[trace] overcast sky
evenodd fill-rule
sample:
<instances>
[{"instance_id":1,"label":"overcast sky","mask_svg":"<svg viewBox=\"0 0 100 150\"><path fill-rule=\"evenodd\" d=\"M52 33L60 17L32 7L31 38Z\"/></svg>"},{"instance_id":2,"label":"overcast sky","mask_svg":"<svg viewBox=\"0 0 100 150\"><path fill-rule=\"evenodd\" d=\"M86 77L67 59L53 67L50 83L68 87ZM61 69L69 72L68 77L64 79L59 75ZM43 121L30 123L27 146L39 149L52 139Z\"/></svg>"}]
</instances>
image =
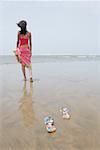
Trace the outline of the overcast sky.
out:
<instances>
[{"instance_id":1,"label":"overcast sky","mask_svg":"<svg viewBox=\"0 0 100 150\"><path fill-rule=\"evenodd\" d=\"M12 51L16 46L16 36L19 29L16 24L18 22L23 19L27 20L28 26L28 30L32 33L33 55L50 55L70 55L68 54L75 55L100 54L100 2L98 1L63 1L48 1L44 0L46 1L4 1L0 2L0 55L13 55Z\"/></svg>"}]
</instances>

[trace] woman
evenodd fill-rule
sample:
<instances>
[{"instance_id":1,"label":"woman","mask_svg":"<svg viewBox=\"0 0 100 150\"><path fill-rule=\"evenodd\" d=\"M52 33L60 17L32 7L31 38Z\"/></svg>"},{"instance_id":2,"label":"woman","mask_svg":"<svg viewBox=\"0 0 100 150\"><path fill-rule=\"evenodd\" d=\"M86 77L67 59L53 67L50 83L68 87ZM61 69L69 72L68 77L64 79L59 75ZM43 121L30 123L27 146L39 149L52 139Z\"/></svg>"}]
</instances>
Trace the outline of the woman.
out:
<instances>
[{"instance_id":1,"label":"woman","mask_svg":"<svg viewBox=\"0 0 100 150\"><path fill-rule=\"evenodd\" d=\"M32 75L32 68L31 63L32 49L31 34L31 32L28 32L26 26L27 26L27 22L24 20L20 21L18 24L17 22L18 28L19 26L21 30L18 32L17 39L17 44L16 53L16 57L19 63L20 62L22 66L22 70L24 77L25 82L26 80L26 75L25 68L27 67L29 68L30 78L30 82L33 82Z\"/></svg>"}]
</instances>

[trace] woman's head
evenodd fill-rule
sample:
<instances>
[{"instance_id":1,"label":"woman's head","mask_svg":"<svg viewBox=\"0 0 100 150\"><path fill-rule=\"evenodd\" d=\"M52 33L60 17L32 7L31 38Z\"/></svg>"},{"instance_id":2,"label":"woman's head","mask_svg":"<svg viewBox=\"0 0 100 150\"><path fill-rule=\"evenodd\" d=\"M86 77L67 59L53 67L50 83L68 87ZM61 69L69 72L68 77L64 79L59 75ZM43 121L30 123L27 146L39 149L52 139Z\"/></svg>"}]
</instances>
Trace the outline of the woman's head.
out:
<instances>
[{"instance_id":1,"label":"woman's head","mask_svg":"<svg viewBox=\"0 0 100 150\"><path fill-rule=\"evenodd\" d=\"M20 33L21 31L21 34L26 34L27 30L26 28L27 24L28 23L24 20L21 20L18 24L17 22L18 27L22 28L21 29Z\"/></svg>"}]
</instances>

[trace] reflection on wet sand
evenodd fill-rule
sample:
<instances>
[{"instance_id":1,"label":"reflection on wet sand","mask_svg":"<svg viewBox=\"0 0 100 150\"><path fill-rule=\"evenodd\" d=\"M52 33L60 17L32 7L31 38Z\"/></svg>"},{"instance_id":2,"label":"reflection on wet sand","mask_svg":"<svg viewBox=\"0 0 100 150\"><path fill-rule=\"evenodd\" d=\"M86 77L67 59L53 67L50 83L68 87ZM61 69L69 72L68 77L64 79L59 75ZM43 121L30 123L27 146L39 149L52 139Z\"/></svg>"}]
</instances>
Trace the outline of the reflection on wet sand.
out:
<instances>
[{"instance_id":1,"label":"reflection on wet sand","mask_svg":"<svg viewBox=\"0 0 100 150\"><path fill-rule=\"evenodd\" d=\"M33 90L33 83L30 83L30 85L28 88L27 82L24 82L23 90L22 94L23 92L23 94L20 100L20 111L21 111L24 124L26 127L30 127L33 126L34 117L33 104L32 98Z\"/></svg>"},{"instance_id":2,"label":"reflection on wet sand","mask_svg":"<svg viewBox=\"0 0 100 150\"><path fill-rule=\"evenodd\" d=\"M1 65L0 69L2 69L0 76L1 77L0 90L1 88L0 97L0 150L100 150L100 139L99 141L100 133L100 76L99 78L100 70L100 62L68 62L64 63L40 63L34 64L33 74L35 78L41 79L39 83L37 79L36 82L30 83L29 81L23 82L21 77L21 73L15 64ZM57 131L53 134L48 134L45 128L44 117L49 115L54 118L54 120ZM71 120L64 120L59 112L60 108L65 106L70 107L71 111Z\"/></svg>"}]
</instances>

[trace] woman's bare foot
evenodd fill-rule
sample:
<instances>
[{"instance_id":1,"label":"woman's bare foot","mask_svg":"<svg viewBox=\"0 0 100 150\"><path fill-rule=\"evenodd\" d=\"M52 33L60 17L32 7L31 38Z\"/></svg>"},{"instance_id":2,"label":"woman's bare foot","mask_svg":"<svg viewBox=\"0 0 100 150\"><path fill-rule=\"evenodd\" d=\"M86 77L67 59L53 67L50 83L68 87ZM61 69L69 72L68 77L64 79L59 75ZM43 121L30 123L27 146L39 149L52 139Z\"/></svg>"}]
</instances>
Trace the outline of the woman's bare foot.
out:
<instances>
[{"instance_id":1,"label":"woman's bare foot","mask_svg":"<svg viewBox=\"0 0 100 150\"><path fill-rule=\"evenodd\" d=\"M30 79L30 82L33 82L32 76Z\"/></svg>"},{"instance_id":2,"label":"woman's bare foot","mask_svg":"<svg viewBox=\"0 0 100 150\"><path fill-rule=\"evenodd\" d=\"M24 81L27 81L26 77L25 76Z\"/></svg>"}]
</instances>

